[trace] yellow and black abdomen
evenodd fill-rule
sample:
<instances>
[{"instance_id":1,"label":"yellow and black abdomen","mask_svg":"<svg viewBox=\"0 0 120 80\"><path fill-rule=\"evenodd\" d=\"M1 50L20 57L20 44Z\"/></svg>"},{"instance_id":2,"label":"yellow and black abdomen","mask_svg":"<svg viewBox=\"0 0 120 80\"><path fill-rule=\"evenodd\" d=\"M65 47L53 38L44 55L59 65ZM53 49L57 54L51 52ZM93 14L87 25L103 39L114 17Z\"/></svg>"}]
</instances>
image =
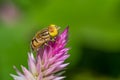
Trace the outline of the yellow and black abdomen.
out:
<instances>
[{"instance_id":1,"label":"yellow and black abdomen","mask_svg":"<svg viewBox=\"0 0 120 80\"><path fill-rule=\"evenodd\" d=\"M32 39L31 46L33 50L35 50L40 49L38 48L42 46L49 41L51 40L49 39L51 39L47 29L44 29L36 33L35 37Z\"/></svg>"},{"instance_id":2,"label":"yellow and black abdomen","mask_svg":"<svg viewBox=\"0 0 120 80\"><path fill-rule=\"evenodd\" d=\"M31 44L32 50L36 50L46 42L42 39L39 39L39 40L35 38L33 38Z\"/></svg>"}]
</instances>

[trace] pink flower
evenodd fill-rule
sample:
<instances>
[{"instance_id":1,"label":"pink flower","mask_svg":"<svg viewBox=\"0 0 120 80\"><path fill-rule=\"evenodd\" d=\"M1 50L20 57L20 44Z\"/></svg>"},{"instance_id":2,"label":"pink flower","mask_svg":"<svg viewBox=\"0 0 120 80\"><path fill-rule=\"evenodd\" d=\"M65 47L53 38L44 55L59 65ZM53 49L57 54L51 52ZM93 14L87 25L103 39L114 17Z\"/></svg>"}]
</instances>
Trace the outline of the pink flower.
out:
<instances>
[{"instance_id":1,"label":"pink flower","mask_svg":"<svg viewBox=\"0 0 120 80\"><path fill-rule=\"evenodd\" d=\"M22 68L23 73L22 73L15 68L17 72L17 75L15 75L11 74L11 75L14 79L15 80L61 80L65 78L65 76L61 76L62 74L61 70L62 72L64 69L69 63L64 63L64 62L69 56L68 52L69 48L65 48L67 42L68 34L68 26L61 34L57 36L54 42L51 42L51 41L47 44L50 46L44 46L44 48L42 47L38 50L37 55L38 56L34 57L33 53L29 53L28 56L28 63L29 69L24 68L26 67L21 66Z\"/></svg>"}]
</instances>

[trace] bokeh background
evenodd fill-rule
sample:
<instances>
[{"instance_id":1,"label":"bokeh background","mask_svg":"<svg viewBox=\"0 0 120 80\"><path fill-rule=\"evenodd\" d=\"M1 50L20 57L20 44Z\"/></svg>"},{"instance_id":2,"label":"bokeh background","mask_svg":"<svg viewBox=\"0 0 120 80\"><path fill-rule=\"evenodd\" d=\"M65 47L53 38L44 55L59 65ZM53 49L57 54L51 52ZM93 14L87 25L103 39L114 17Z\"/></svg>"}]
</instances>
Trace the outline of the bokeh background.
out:
<instances>
[{"instance_id":1,"label":"bokeh background","mask_svg":"<svg viewBox=\"0 0 120 80\"><path fill-rule=\"evenodd\" d=\"M71 48L69 52L70 56L68 60L65 62L70 62L70 65L68 66L65 75L68 77L64 80L120 80L120 0L0 0L0 80L14 80L10 77L10 73L16 74L14 68L13 70L13 66L14 64L17 68L21 70L20 65L23 65L27 67L27 54L30 49L30 42L32 38L36 32L37 31L49 25L50 24L55 24L62 27L61 28L60 32L61 31L68 25L70 26L69 35L69 41L67 46Z\"/></svg>"}]
</instances>

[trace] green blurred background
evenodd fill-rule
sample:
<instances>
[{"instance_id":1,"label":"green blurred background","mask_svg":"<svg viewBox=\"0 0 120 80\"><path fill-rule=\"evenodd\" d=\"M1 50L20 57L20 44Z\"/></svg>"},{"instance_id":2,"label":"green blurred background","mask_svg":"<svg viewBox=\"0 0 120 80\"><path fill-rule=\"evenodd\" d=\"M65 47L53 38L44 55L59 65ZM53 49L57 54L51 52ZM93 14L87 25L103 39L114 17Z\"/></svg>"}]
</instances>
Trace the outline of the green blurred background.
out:
<instances>
[{"instance_id":1,"label":"green blurred background","mask_svg":"<svg viewBox=\"0 0 120 80\"><path fill-rule=\"evenodd\" d=\"M27 54L29 50L30 42L32 38L36 32L37 31L49 25L50 24L55 24L59 26L61 26L61 32L68 25L70 26L69 35L69 41L67 46L71 48L69 52L70 56L67 62L70 62L70 65L68 66L65 75L68 77L64 80L120 80L120 0L0 0L0 80L14 80L10 77L10 73L16 74L14 68L13 70L13 65L17 66L17 68L21 70L20 65L23 65L27 67Z\"/></svg>"}]
</instances>

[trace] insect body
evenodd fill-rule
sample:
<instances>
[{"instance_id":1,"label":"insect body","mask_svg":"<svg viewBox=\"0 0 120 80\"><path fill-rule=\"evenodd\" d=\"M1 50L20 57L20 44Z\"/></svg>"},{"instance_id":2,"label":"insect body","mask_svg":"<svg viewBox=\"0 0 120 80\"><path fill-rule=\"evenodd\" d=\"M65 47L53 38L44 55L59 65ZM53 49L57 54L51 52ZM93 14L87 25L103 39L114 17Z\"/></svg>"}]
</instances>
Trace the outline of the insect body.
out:
<instances>
[{"instance_id":1,"label":"insect body","mask_svg":"<svg viewBox=\"0 0 120 80\"><path fill-rule=\"evenodd\" d=\"M39 48L40 47L44 45L45 44L47 44L47 42L53 39L57 36L59 31L58 32L59 28L59 27L55 25L51 25L46 28L37 32L35 36L33 38L31 42L31 47L33 51L37 51Z\"/></svg>"}]
</instances>

